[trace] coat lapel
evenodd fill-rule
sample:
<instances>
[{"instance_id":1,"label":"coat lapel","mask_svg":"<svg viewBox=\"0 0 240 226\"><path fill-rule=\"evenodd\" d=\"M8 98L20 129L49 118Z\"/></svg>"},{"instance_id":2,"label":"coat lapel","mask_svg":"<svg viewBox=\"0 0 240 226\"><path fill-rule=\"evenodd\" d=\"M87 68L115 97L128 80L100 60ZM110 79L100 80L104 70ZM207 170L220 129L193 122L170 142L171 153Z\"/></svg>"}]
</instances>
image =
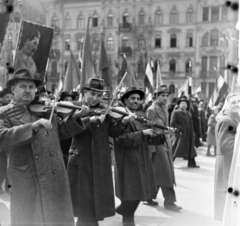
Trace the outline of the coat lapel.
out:
<instances>
[{"instance_id":1,"label":"coat lapel","mask_svg":"<svg viewBox=\"0 0 240 226\"><path fill-rule=\"evenodd\" d=\"M163 107L159 104L156 102L155 101L155 105L156 113L157 117L161 119L164 123L164 125L167 125L167 114L165 110L164 111L164 107Z\"/></svg>"}]
</instances>

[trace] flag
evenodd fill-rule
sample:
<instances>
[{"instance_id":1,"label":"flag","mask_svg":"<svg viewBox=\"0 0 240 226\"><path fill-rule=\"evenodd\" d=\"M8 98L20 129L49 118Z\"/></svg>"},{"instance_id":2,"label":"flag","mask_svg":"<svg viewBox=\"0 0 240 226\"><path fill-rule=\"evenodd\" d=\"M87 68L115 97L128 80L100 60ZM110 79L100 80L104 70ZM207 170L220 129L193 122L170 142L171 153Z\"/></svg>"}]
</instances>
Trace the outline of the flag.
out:
<instances>
[{"instance_id":1,"label":"flag","mask_svg":"<svg viewBox=\"0 0 240 226\"><path fill-rule=\"evenodd\" d=\"M157 78L156 87L156 91L157 91L159 86L162 85L163 85L163 81L162 80L160 66L159 62L158 60L157 67L157 75L156 73Z\"/></svg>"},{"instance_id":2,"label":"flag","mask_svg":"<svg viewBox=\"0 0 240 226\"><path fill-rule=\"evenodd\" d=\"M99 68L100 78L104 79L105 83L105 84L107 87L111 87L111 78L109 72L108 58L104 44L104 40L102 36L102 38L100 54Z\"/></svg>"},{"instance_id":3,"label":"flag","mask_svg":"<svg viewBox=\"0 0 240 226\"><path fill-rule=\"evenodd\" d=\"M93 62L92 59L92 52L90 40L89 28L89 24L91 16L90 18L89 16L88 21L87 28L85 36L83 51L83 56L82 73L80 83L81 90L82 92L82 87L87 83L88 79L94 76Z\"/></svg>"},{"instance_id":4,"label":"flag","mask_svg":"<svg viewBox=\"0 0 240 226\"><path fill-rule=\"evenodd\" d=\"M222 100L227 96L228 92L228 85L225 80L221 75L219 75L216 81L215 88L211 97L209 101L208 107L211 109L213 108L211 107L218 105L221 101Z\"/></svg>"},{"instance_id":5,"label":"flag","mask_svg":"<svg viewBox=\"0 0 240 226\"><path fill-rule=\"evenodd\" d=\"M83 36L80 41L81 44L78 58L78 63L80 71L81 73L82 71L82 63L83 63L82 59L83 53Z\"/></svg>"},{"instance_id":6,"label":"flag","mask_svg":"<svg viewBox=\"0 0 240 226\"><path fill-rule=\"evenodd\" d=\"M154 87L153 80L153 73L151 68L150 63L148 63L146 69L145 73L152 88Z\"/></svg>"},{"instance_id":7,"label":"flag","mask_svg":"<svg viewBox=\"0 0 240 226\"><path fill-rule=\"evenodd\" d=\"M125 73L128 69L128 65L126 60L126 56L123 52L122 57L123 58L121 70L119 72L118 78L118 82L120 82L120 81L124 75ZM124 83L125 85L130 83L130 80L126 79L125 79Z\"/></svg>"},{"instance_id":8,"label":"flag","mask_svg":"<svg viewBox=\"0 0 240 226\"><path fill-rule=\"evenodd\" d=\"M70 49L70 59L68 65L68 66L64 80L64 91L68 91L69 92L73 90L73 89L77 87L80 82L80 72L74 57Z\"/></svg>"},{"instance_id":9,"label":"flag","mask_svg":"<svg viewBox=\"0 0 240 226\"><path fill-rule=\"evenodd\" d=\"M183 85L179 88L178 93L178 97L182 96L183 95L188 96L188 90L189 82L189 78L187 78Z\"/></svg>"}]
</instances>

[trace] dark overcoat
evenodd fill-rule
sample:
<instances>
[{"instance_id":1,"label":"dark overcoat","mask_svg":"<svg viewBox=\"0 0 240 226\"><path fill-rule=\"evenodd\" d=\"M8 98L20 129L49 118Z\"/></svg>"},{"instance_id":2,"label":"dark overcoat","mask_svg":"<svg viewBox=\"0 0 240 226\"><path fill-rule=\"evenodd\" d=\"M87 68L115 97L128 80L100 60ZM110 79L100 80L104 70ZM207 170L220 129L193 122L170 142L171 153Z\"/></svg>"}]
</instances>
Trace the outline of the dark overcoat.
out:
<instances>
[{"instance_id":1,"label":"dark overcoat","mask_svg":"<svg viewBox=\"0 0 240 226\"><path fill-rule=\"evenodd\" d=\"M228 190L228 182L233 153L234 149L235 136L237 127L240 121L239 114L234 114L227 110L225 110L222 117L218 120L215 131L217 144L217 154L215 166L215 172L214 195L214 216L215 220L221 221L222 219L225 202L227 190Z\"/></svg>"},{"instance_id":2,"label":"dark overcoat","mask_svg":"<svg viewBox=\"0 0 240 226\"><path fill-rule=\"evenodd\" d=\"M192 107L190 108L191 116L193 124L193 128L195 136L194 143L195 143L195 147L199 147L201 144L200 140L201 136L201 128L199 119L199 115L198 108L196 104L197 103L192 102Z\"/></svg>"},{"instance_id":3,"label":"dark overcoat","mask_svg":"<svg viewBox=\"0 0 240 226\"><path fill-rule=\"evenodd\" d=\"M208 122L207 138L207 141L208 145L212 145L215 146L216 144L215 129L217 123L216 119L216 115L213 114L209 117Z\"/></svg>"},{"instance_id":4,"label":"dark overcoat","mask_svg":"<svg viewBox=\"0 0 240 226\"><path fill-rule=\"evenodd\" d=\"M126 132L120 137L114 140L114 148L116 164L115 171L115 183L116 195L119 199L123 201L128 200L139 200L144 201L148 200L154 196L157 192L157 186L155 180L153 169L148 149L148 144L163 144L165 140L164 136L160 135L153 137L149 137L144 135L142 131L143 129L142 125L139 122L136 121L128 123L128 132Z\"/></svg>"},{"instance_id":5,"label":"dark overcoat","mask_svg":"<svg viewBox=\"0 0 240 226\"><path fill-rule=\"evenodd\" d=\"M32 127L32 123L40 119L27 111L19 118L14 117L10 119L5 119L0 125L0 150L7 150L8 164L8 170L9 182L11 186L10 195L11 221L12 225L31 226L74 226L74 222L69 183L66 170L64 164L60 145L59 138L67 138L81 131L86 128L80 119L77 124L70 116L58 125L54 116L52 122L52 129L48 131L48 135L46 135L46 130L41 128L37 131L33 131Z\"/></svg>"},{"instance_id":6,"label":"dark overcoat","mask_svg":"<svg viewBox=\"0 0 240 226\"><path fill-rule=\"evenodd\" d=\"M102 124L99 123L88 125L85 132L74 136L69 153L68 172L70 183L71 193L73 205L74 215L80 219L80 221L86 219L91 219L96 216L97 220L101 220L104 218L115 215L115 210L114 195L111 162L111 154L109 146L109 136L116 137L120 135L125 131L121 121L115 122L109 117L107 117ZM99 104L98 109L105 108ZM81 102L75 104L81 105Z\"/></svg>"},{"instance_id":7,"label":"dark overcoat","mask_svg":"<svg viewBox=\"0 0 240 226\"><path fill-rule=\"evenodd\" d=\"M170 136L169 134L164 134L166 141L163 145L159 145L149 146L149 151L152 152L156 152L156 153L153 159L152 159L154 172L155 174L156 182L158 186L173 187L175 183L175 177L173 165L172 148ZM168 118L166 106L161 105L157 102L153 102L146 112L146 117L153 122L164 126L168 126ZM156 133L160 133L163 131L162 130L155 128L154 129Z\"/></svg>"},{"instance_id":8,"label":"dark overcoat","mask_svg":"<svg viewBox=\"0 0 240 226\"><path fill-rule=\"evenodd\" d=\"M174 143L173 144L173 152L174 157L180 157L190 159L188 158L193 158L197 156L196 151L194 145L194 130L191 115L188 111L184 112L179 108L179 109L173 111L170 124L171 127L178 128L182 134L182 135L175 139Z\"/></svg>"},{"instance_id":9,"label":"dark overcoat","mask_svg":"<svg viewBox=\"0 0 240 226\"><path fill-rule=\"evenodd\" d=\"M201 135L202 141L204 141L205 143L206 139L206 125L205 110L203 109L198 109L199 117L199 122Z\"/></svg>"}]
</instances>

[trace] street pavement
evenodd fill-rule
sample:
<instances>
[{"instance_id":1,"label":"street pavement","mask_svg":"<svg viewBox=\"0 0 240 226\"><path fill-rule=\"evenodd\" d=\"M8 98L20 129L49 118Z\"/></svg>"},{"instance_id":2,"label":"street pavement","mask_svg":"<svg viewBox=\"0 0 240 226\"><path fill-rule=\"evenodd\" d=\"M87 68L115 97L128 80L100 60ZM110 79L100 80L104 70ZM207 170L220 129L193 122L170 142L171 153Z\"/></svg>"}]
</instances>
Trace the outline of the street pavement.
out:
<instances>
[{"instance_id":1,"label":"street pavement","mask_svg":"<svg viewBox=\"0 0 240 226\"><path fill-rule=\"evenodd\" d=\"M174 165L177 185L175 188L177 200L176 204L181 206L183 209L178 212L174 212L167 210L163 207L163 199L161 191L159 191L157 199L159 206L149 206L142 202L137 209L135 216L135 222L137 226L221 226L221 223L213 219L213 210L214 178L214 173L215 157L206 157L206 145L197 149L198 157L197 155L196 161L200 168L187 168L187 161L179 158L175 160ZM8 194L0 195L0 226L8 226L10 221L9 204L9 198ZM115 216L108 218L100 222L100 226L121 226L122 217L117 214ZM121 203L116 197L116 207Z\"/></svg>"}]
</instances>

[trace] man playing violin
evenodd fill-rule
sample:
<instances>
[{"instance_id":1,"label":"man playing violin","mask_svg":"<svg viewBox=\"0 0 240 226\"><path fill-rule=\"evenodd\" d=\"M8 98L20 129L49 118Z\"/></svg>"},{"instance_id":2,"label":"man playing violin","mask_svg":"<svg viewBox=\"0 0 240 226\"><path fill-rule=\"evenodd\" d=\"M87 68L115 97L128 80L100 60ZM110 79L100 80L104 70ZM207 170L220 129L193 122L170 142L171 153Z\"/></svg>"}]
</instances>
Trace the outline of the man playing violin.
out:
<instances>
[{"instance_id":1,"label":"man playing violin","mask_svg":"<svg viewBox=\"0 0 240 226\"><path fill-rule=\"evenodd\" d=\"M49 115L44 116L41 118L33 114L28 107L34 99L36 88L41 85L41 81L34 78L29 69L20 69L14 72L13 77L7 83L7 87L12 90L13 96L12 108L22 105L25 110L8 116L0 124L0 150L6 150L8 161L8 173L10 186L11 224L25 226L36 225L41 226L45 225L74 226L74 220L68 179L62 156L59 140L59 138L67 138L81 132L85 129L85 125L79 117L85 116L88 111L87 107L75 112L60 123L57 122L55 115L50 123L48 119ZM87 124L89 119L85 119Z\"/></svg>"},{"instance_id":2,"label":"man playing violin","mask_svg":"<svg viewBox=\"0 0 240 226\"><path fill-rule=\"evenodd\" d=\"M134 120L135 116L132 114L129 116L123 117L119 120L115 120L107 114L106 118L105 115L99 116L99 120L94 123L89 124L84 132L74 136L69 153L68 172L70 182L70 186L73 204L74 214L78 219L77 226L92 226L98 225L98 221L115 214L113 183L111 164L111 154L109 146L109 136L113 137L117 137L124 133L125 125L130 120ZM76 105L86 105L91 109L105 112L107 110L107 106L102 104L103 93L105 92L104 87L104 82L102 79L90 78L87 85L84 88L84 98L82 102L72 102Z\"/></svg>"},{"instance_id":3,"label":"man playing violin","mask_svg":"<svg viewBox=\"0 0 240 226\"><path fill-rule=\"evenodd\" d=\"M172 211L178 211L182 208L173 203L176 202L176 197L174 189L174 184L176 184L174 170L173 166L172 147L171 143L170 134L165 133L165 137L166 141L163 145L153 145L149 146L149 149L153 165L156 181L158 188L161 188L164 199L164 207ZM152 104L146 111L146 117L151 121L159 124L164 126L168 126L168 118L167 107L169 95L170 93L166 85L161 85L155 93L156 101L152 103ZM147 201L149 205L157 205L159 204L151 199ZM162 133L163 131L157 128L153 128L156 133ZM156 193L152 198L156 198L158 193Z\"/></svg>"},{"instance_id":4,"label":"man playing violin","mask_svg":"<svg viewBox=\"0 0 240 226\"><path fill-rule=\"evenodd\" d=\"M126 132L114 140L114 147L116 163L115 178L116 195L121 201L121 205L115 211L123 216L123 223L129 226L135 225L134 222L134 213L139 205L140 201L145 201L150 199L156 192L157 187L156 186L153 169L148 150L148 145L150 144L159 145L164 143L165 139L162 134L156 135L153 129L146 129L144 124L137 121L133 121L128 123ZM145 95L143 91L139 90L134 87L129 87L122 96L121 100L125 105L127 111L133 113L137 111L141 102Z\"/></svg>"}]
</instances>

